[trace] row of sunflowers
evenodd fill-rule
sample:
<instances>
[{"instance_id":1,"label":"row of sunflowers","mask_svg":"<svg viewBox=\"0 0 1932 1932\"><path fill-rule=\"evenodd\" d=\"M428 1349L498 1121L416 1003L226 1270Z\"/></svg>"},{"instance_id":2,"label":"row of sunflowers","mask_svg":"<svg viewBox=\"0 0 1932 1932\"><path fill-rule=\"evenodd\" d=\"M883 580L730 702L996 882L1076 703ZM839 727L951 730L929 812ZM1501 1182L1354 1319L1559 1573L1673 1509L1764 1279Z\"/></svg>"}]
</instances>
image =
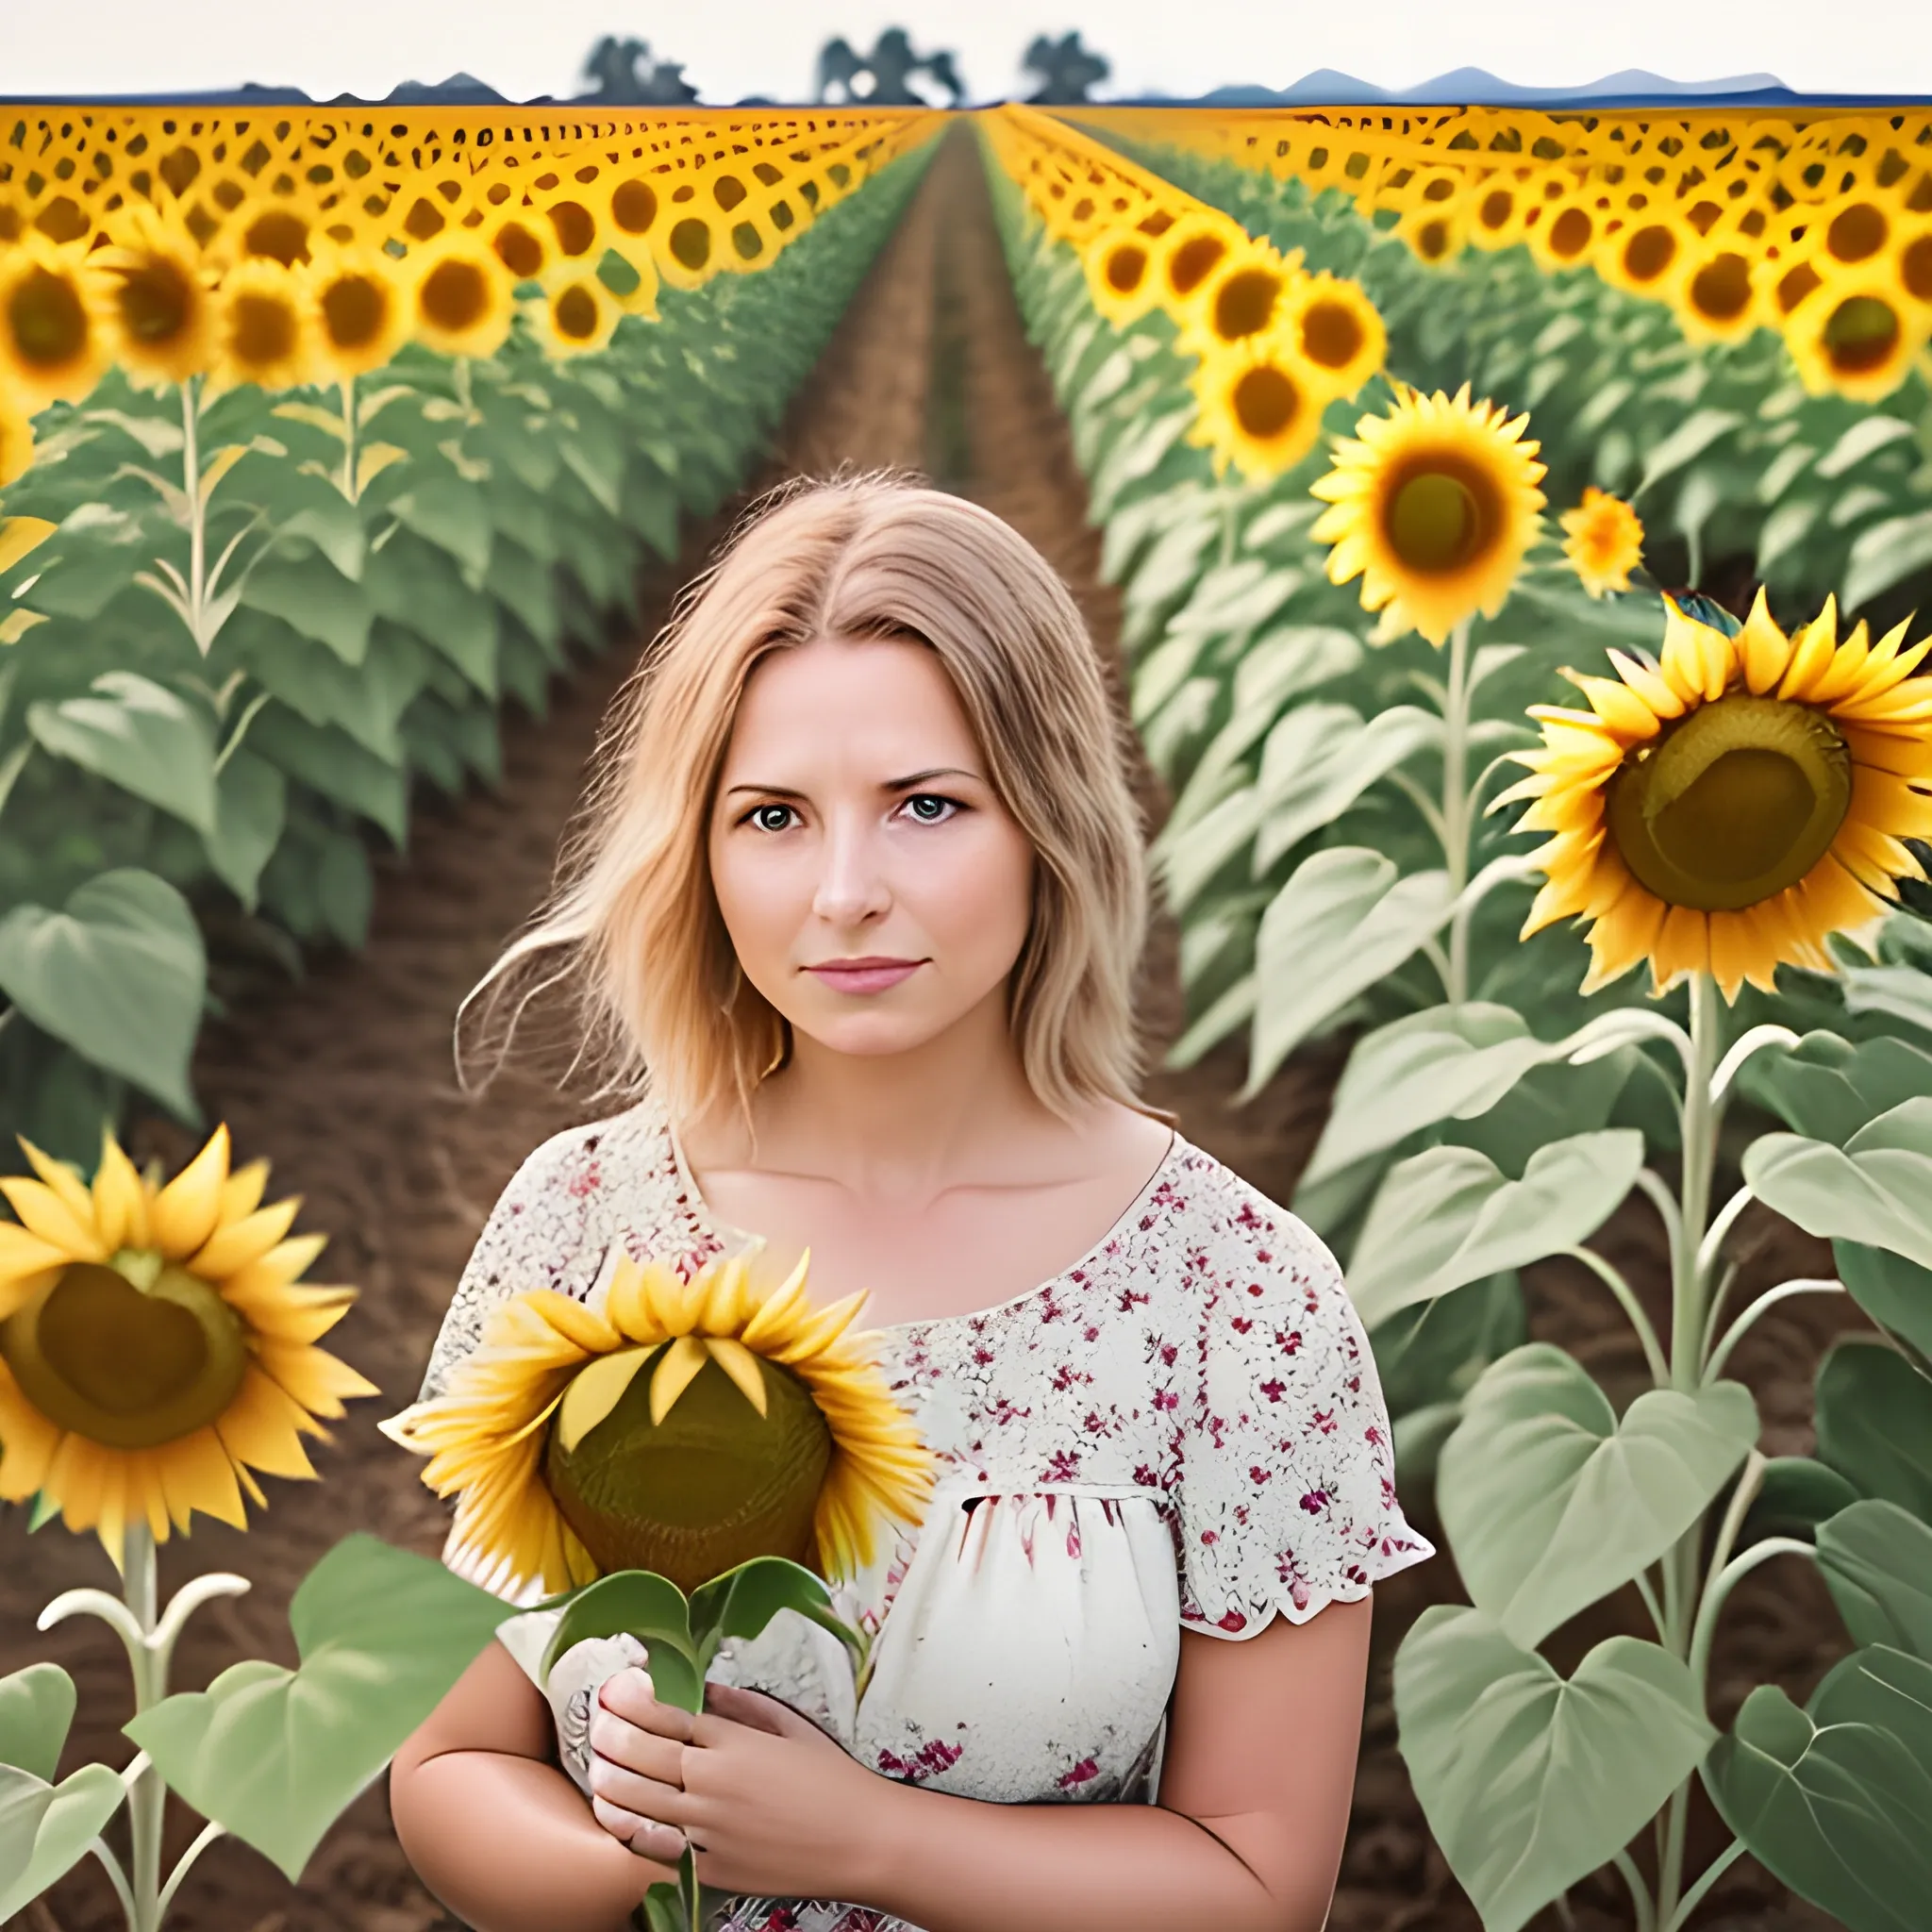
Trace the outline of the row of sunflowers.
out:
<instances>
[{"instance_id":1,"label":"row of sunflowers","mask_svg":"<svg viewBox=\"0 0 1932 1932\"><path fill-rule=\"evenodd\" d=\"M1932 1887L1932 1633L1923 1614L1931 1553L1932 1294L1932 643L1898 607L1924 577L1928 398L1916 374L1879 410L1804 388L1775 335L1713 344L1602 275L1545 269L1526 241L1441 264L1357 198L1352 170L1318 188L1261 160L1312 135L1304 117L1255 117L1248 167L1170 144L1183 118L1120 115L1068 125L1016 114L988 133L989 166L1021 308L1067 411L1122 609L1134 718L1174 803L1156 852L1179 934L1190 1022L1176 1061L1244 1039L1250 1096L1304 1043L1345 1041L1346 1066L1294 1204L1340 1253L1395 1417L1399 1473L1433 1504L1470 1602L1428 1609L1402 1641L1393 1676L1401 1750L1432 1832L1491 1932L1511 1932L1581 1885L1648 1932L1678 1932L1746 1855L1857 1932L1900 1932ZM1843 1656L1802 1707L1763 1683L1723 1729L1708 1708L1727 1600L1742 1576L1777 1560L1816 1565L1844 1623ZM1818 1370L1812 1457L1774 1456L1734 1357L1768 1312L1801 1295L1849 1296L1866 1320ZM1557 1256L1589 1272L1628 1332L1627 1374L1531 1338L1522 1270ZM1755 1288L1738 1235L1741 1217L1769 1208L1830 1244L1836 1273ZM1349 386L1328 381L1292 287L1326 277L1377 357ZM1545 141L1539 116L1439 115L1425 131L1452 152ZM1691 1796L1700 1783L1728 1831L1714 1857L1691 1858ZM1283 279L1277 310L1220 299L1261 273ZM1657 1226L1649 1274L1606 1226ZM1620 1633L1585 1647L1565 1627L1601 1605ZM1137 258L1152 291L1122 301Z\"/></svg>"},{"instance_id":2,"label":"row of sunflowers","mask_svg":"<svg viewBox=\"0 0 1932 1932\"><path fill-rule=\"evenodd\" d=\"M404 847L412 788L495 781L503 700L541 712L551 678L630 614L642 559L675 556L683 519L707 515L740 487L920 172L921 116L708 116L492 128L430 109L377 124L320 108L276 121L150 109L0 116L0 1126L87 1165L132 1091L195 1123L189 1058L225 964L252 959L299 973L305 946L362 943L374 896L369 834Z\"/></svg>"}]
</instances>

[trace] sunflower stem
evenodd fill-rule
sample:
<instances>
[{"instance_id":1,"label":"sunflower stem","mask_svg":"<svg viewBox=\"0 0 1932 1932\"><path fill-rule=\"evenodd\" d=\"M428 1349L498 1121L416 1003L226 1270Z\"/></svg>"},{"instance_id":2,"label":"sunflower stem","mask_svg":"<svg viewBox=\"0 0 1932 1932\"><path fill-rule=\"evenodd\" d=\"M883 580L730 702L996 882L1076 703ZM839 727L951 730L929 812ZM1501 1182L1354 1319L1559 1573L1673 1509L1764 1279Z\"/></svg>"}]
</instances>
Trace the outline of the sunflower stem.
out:
<instances>
[{"instance_id":1,"label":"sunflower stem","mask_svg":"<svg viewBox=\"0 0 1932 1932\"><path fill-rule=\"evenodd\" d=\"M350 375L343 378L340 386L344 437L344 454L341 485L341 492L350 503L357 503L359 499L357 478L358 463L355 377Z\"/></svg>"},{"instance_id":2,"label":"sunflower stem","mask_svg":"<svg viewBox=\"0 0 1932 1932\"><path fill-rule=\"evenodd\" d=\"M1747 1306L1711 1351L1704 1372L1704 1378L1707 1383L1717 1378L1737 1344L1759 1318L1773 1307L1785 1300L1806 1294L1844 1292L1843 1283L1835 1278L1811 1277L1788 1280L1765 1291Z\"/></svg>"},{"instance_id":3,"label":"sunflower stem","mask_svg":"<svg viewBox=\"0 0 1932 1932\"><path fill-rule=\"evenodd\" d=\"M1714 1075L1724 1054L1723 1019L1716 984L1707 972L1691 974L1690 988L1690 1044L1683 1100L1681 1169L1671 1244L1672 1291L1671 1387L1682 1393L1694 1395L1702 1384L1707 1280L1705 1251L1723 1103ZM1697 1682L1702 1683L1699 1638L1708 1651L1708 1622L1714 1622L1713 1586L1708 1579L1699 1591L1704 1519L1702 1512L1664 1557L1667 1647L1690 1664ZM1682 1894L1690 1784L1688 1780L1673 1792L1666 1811L1658 1874L1656 1919L1660 1925L1674 1923Z\"/></svg>"},{"instance_id":4,"label":"sunflower stem","mask_svg":"<svg viewBox=\"0 0 1932 1932\"><path fill-rule=\"evenodd\" d=\"M138 1651L130 1647L135 1711L138 1717L166 1694L165 1671L151 1643L158 1625L158 1567L156 1544L144 1521L126 1529L123 1557L124 1591L128 1607L142 1632L143 1642ZM160 1862L165 1788L158 1771L149 1762L130 1785L127 1799L132 1854L127 1876L134 1905L131 1932L158 1932L162 1913Z\"/></svg>"},{"instance_id":5,"label":"sunflower stem","mask_svg":"<svg viewBox=\"0 0 1932 1932\"><path fill-rule=\"evenodd\" d=\"M192 377L179 384L182 403L184 488L188 502L188 530L190 552L187 602L190 631L199 652L206 658L211 641L204 637L206 589L206 500L202 486L198 448L198 405L197 379Z\"/></svg>"},{"instance_id":6,"label":"sunflower stem","mask_svg":"<svg viewBox=\"0 0 1932 1932\"><path fill-rule=\"evenodd\" d=\"M1443 696L1442 791L1441 808L1448 897L1452 905L1459 901L1469 881L1471 798L1467 782L1469 685L1469 622L1455 625L1449 642L1447 682ZM1458 1006L1468 999L1468 921L1466 916L1451 924L1449 999Z\"/></svg>"}]
</instances>

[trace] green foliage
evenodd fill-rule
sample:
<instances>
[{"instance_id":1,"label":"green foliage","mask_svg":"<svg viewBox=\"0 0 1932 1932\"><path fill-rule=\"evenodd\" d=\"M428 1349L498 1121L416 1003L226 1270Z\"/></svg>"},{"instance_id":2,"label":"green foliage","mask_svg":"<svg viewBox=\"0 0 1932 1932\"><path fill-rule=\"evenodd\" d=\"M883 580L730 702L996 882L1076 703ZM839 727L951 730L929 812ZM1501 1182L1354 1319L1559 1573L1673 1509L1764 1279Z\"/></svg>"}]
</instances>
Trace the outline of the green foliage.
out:
<instances>
[{"instance_id":1,"label":"green foliage","mask_svg":"<svg viewBox=\"0 0 1932 1932\"><path fill-rule=\"evenodd\" d=\"M206 1691L175 1694L142 1712L125 1727L171 1788L201 1813L256 1848L294 1881L326 1828L425 1718L491 1639L506 1614L503 1602L435 1563L358 1533L340 1543L306 1576L291 1603L290 1623L301 1662L294 1672L263 1659L243 1660L216 1675Z\"/></svg>"},{"instance_id":2,"label":"green foliage","mask_svg":"<svg viewBox=\"0 0 1932 1932\"><path fill-rule=\"evenodd\" d=\"M451 791L499 773L497 720L507 694L541 710L549 678L638 616L635 584L648 557L675 555L681 520L707 516L741 485L924 165L915 155L828 210L760 275L720 276L696 292L660 291L658 320L626 319L600 355L553 363L521 332L491 361L452 363L415 348L345 391L198 396L108 378L84 407L53 408L38 424L37 461L0 496L0 518L42 518L54 531L0 574L0 1136L21 1132L88 1171L130 1085L191 1124L200 1120L186 1068L205 997L200 918L239 908L289 942L360 944L370 911L369 831L402 848L419 779Z\"/></svg>"}]
</instances>

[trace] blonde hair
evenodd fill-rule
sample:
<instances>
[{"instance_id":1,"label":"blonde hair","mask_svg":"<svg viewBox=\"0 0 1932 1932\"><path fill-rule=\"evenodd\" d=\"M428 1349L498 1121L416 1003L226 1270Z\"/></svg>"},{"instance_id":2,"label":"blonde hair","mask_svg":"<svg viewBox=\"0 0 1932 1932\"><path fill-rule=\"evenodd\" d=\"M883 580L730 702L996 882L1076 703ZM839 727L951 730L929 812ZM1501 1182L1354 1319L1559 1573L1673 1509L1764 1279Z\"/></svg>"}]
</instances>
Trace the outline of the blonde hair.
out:
<instances>
[{"instance_id":1,"label":"blonde hair","mask_svg":"<svg viewBox=\"0 0 1932 1932\"><path fill-rule=\"evenodd\" d=\"M988 763L991 784L1037 853L1031 923L1009 983L1009 1021L1026 1079L1042 1105L1062 1117L1101 1097L1139 1107L1132 988L1146 927L1147 890L1140 818L1127 780L1126 729L1110 703L1098 656L1072 595L1036 550L991 511L894 475L786 485L758 502L708 570L689 586L606 720L583 808L565 844L552 897L462 1003L457 1030L472 1001L544 958L560 962L516 1005L562 981L575 992L581 1049L605 1074L599 1096L656 1091L676 1119L699 1118L729 1093L741 1105L790 1048L785 1022L741 975L710 885L707 834L724 753L747 677L766 654L824 639L916 641L932 648L949 675Z\"/></svg>"}]
</instances>

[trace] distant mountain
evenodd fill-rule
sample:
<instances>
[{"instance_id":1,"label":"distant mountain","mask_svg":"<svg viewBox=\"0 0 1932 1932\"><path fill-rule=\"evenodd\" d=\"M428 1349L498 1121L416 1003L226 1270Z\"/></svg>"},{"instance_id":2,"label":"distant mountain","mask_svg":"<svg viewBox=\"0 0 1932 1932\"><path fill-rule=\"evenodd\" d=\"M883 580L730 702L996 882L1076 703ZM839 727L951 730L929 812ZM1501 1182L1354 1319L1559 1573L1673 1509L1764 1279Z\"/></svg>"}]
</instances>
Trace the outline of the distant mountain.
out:
<instances>
[{"instance_id":1,"label":"distant mountain","mask_svg":"<svg viewBox=\"0 0 1932 1932\"><path fill-rule=\"evenodd\" d=\"M1124 105L1247 108L1334 106L1457 106L1464 105L1572 107L1583 104L1622 108L1700 103L1779 108L1804 104L1902 103L1924 96L1800 94L1771 75L1755 74L1700 82L1676 81L1641 70L1624 70L1578 88L1538 88L1509 82L1478 68L1463 67L1407 89L1384 89L1331 69L1321 69L1280 90L1250 85L1223 87L1196 97L1149 95Z\"/></svg>"}]
</instances>

